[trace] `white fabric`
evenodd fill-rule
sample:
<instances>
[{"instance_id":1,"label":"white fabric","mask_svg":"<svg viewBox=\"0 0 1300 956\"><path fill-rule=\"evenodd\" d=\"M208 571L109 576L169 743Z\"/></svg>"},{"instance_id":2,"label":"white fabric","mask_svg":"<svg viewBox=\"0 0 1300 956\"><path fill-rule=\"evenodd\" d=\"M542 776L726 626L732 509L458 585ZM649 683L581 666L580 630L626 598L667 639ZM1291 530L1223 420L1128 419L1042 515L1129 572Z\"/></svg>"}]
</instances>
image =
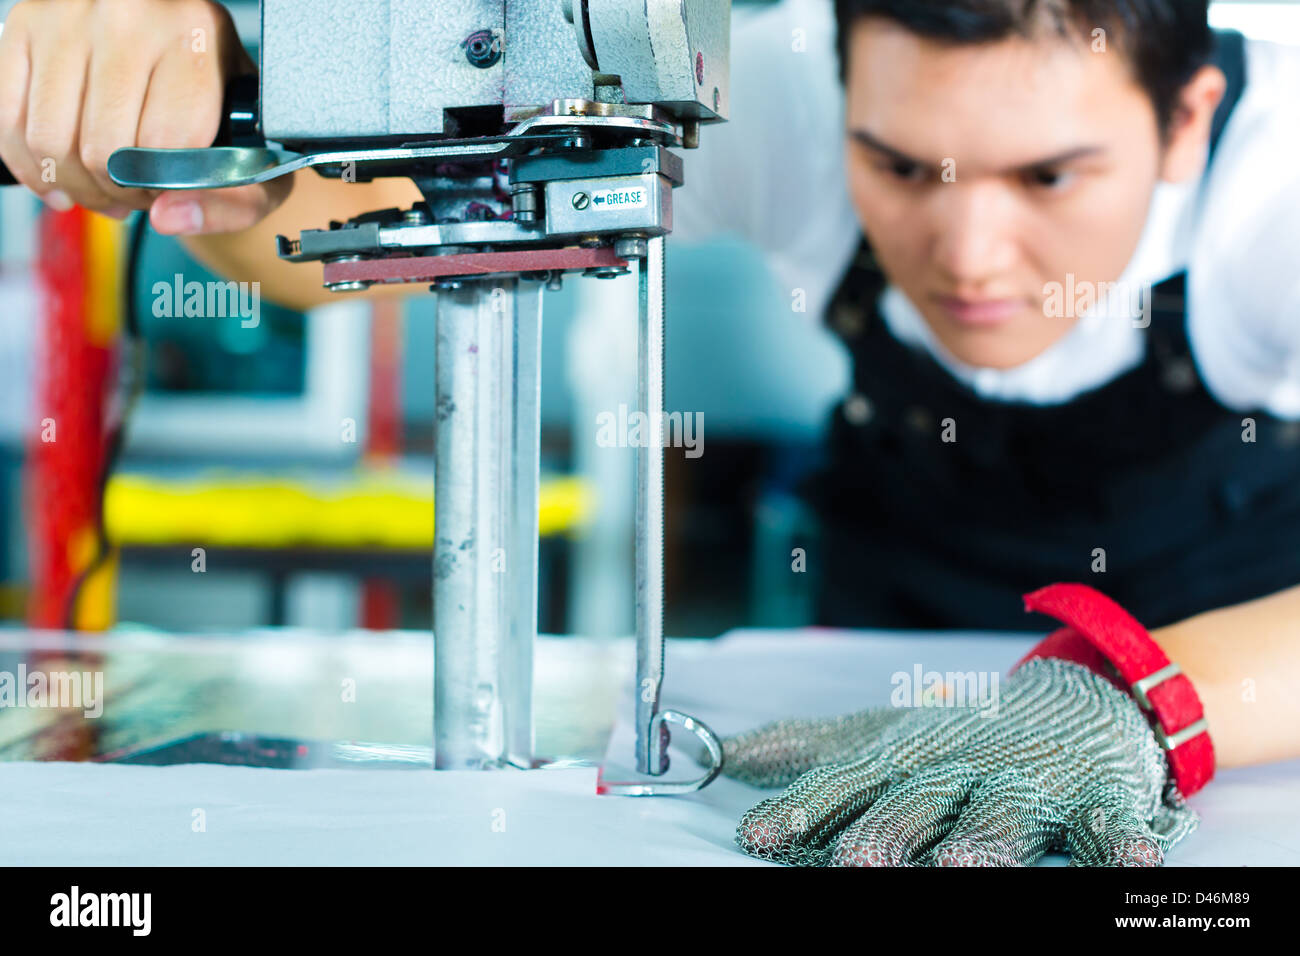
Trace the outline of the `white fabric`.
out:
<instances>
[{"instance_id":1,"label":"white fabric","mask_svg":"<svg viewBox=\"0 0 1300 956\"><path fill-rule=\"evenodd\" d=\"M95 764L0 762L0 789L6 797L0 820L0 861L5 865L628 865L768 865L745 855L732 843L736 824L744 810L771 793L724 778L687 797L641 799L595 795L595 768L544 771L450 772L387 770L278 770L200 765L157 767ZM716 641L669 640L664 705L686 711L726 735L783 716L825 716L888 703L894 672L992 670L1000 674L1039 639L1026 635L857 633L795 630L734 632ZM1222 772L1189 802L1202 816L1201 828L1172 851L1168 866L1300 865L1300 760ZM628 678L609 752L614 761L632 756L632 680ZM538 661L551 661L562 639L541 638ZM673 776L699 772L674 750ZM630 665L634 648L625 639L621 655ZM538 721L552 723L563 716L544 710ZM1065 858L1053 855L1041 864L1061 865ZM605 780L621 776L607 764ZM429 686L426 673L412 688Z\"/></svg>"},{"instance_id":2,"label":"white fabric","mask_svg":"<svg viewBox=\"0 0 1300 956\"><path fill-rule=\"evenodd\" d=\"M1300 418L1300 162L1300 49L1251 39L1247 46L1247 88L1230 121L1205 184L1161 184L1156 190L1144 235L1121 281L1129 287L1153 284L1188 269L1188 314L1193 355L1212 394L1228 407L1242 410L1259 407L1283 417ZM847 191L843 161L843 97L837 76L831 0L784 0L755 14L733 17L731 120L725 125L702 129L700 149L684 152L686 187L676 195L674 235L678 242L736 233L762 249L784 287L805 289L808 315L820 318L855 249L859 228ZM1142 361L1145 331L1131 322L1102 321L1101 312L1083 318L1066 336L1023 365L1007 370L971 368L945 352L906 296L892 287L881 302L883 316L894 337L925 349L956 376L990 398L1058 403L1110 380Z\"/></svg>"}]
</instances>

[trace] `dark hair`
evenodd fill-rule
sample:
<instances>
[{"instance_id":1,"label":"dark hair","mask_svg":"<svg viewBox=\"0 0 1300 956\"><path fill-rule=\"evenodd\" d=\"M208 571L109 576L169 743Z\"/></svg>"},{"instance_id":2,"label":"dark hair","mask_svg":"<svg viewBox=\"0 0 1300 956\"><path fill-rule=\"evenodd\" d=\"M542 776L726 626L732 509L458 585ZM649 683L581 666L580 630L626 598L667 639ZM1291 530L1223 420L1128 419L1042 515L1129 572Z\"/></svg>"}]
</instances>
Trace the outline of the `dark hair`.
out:
<instances>
[{"instance_id":1,"label":"dark hair","mask_svg":"<svg viewBox=\"0 0 1300 956\"><path fill-rule=\"evenodd\" d=\"M1208 0L835 0L840 83L847 77L847 45L852 26L862 18L876 16L892 20L917 35L960 43L979 43L999 40L1013 35L1034 36L1046 26L1064 36L1075 35L1087 41L1097 27L1106 31L1107 43L1115 43L1129 57L1138 80L1151 97L1162 132L1167 128L1175 110L1179 91L1211 57L1214 35L1208 24Z\"/></svg>"}]
</instances>

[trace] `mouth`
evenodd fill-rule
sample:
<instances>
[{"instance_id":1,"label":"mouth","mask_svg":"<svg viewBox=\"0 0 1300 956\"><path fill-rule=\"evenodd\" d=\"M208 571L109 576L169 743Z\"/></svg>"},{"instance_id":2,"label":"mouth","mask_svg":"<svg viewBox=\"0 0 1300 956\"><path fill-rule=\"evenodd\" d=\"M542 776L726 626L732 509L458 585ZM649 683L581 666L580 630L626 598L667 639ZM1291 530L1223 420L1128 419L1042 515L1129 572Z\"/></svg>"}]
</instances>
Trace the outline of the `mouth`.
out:
<instances>
[{"instance_id":1,"label":"mouth","mask_svg":"<svg viewBox=\"0 0 1300 956\"><path fill-rule=\"evenodd\" d=\"M1007 321L1023 311L1030 302L1024 298L970 298L937 295L931 297L948 318L961 325L980 327L994 326Z\"/></svg>"}]
</instances>

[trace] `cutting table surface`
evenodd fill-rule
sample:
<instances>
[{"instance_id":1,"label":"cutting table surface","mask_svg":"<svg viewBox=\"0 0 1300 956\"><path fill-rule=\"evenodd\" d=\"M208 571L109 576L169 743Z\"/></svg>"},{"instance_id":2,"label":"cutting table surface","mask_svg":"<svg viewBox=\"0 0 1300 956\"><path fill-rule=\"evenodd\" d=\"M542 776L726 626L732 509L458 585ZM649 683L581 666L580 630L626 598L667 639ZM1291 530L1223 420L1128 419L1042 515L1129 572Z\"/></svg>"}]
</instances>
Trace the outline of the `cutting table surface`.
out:
<instances>
[{"instance_id":1,"label":"cutting table surface","mask_svg":"<svg viewBox=\"0 0 1300 956\"><path fill-rule=\"evenodd\" d=\"M770 793L721 778L699 793L666 799L596 796L597 766L607 748L606 776L631 753L631 641L541 638L537 656L538 752L565 757L560 768L541 771L442 772L345 769L287 770L203 764L144 766L91 762L94 757L220 729L310 740L372 741L404 746L414 754L431 743L431 639L422 633L318 635L277 631L206 637L132 633L87 638L0 631L0 671L45 667L76 651L67 666L103 670L106 704L95 721L63 710L0 708L0 782L6 801L0 820L0 864L207 865L236 864L465 864L758 865L732 844L736 821L746 808ZM671 640L667 655L664 705L690 713L725 735L782 716L829 715L887 703L896 672L1006 670L1035 640L1030 636L807 631L736 631L716 641ZM1190 803L1202 816L1201 828L1171 853L1168 865L1300 865L1300 760L1264 767L1224 771ZM683 777L697 772L688 759L675 753Z\"/></svg>"}]
</instances>

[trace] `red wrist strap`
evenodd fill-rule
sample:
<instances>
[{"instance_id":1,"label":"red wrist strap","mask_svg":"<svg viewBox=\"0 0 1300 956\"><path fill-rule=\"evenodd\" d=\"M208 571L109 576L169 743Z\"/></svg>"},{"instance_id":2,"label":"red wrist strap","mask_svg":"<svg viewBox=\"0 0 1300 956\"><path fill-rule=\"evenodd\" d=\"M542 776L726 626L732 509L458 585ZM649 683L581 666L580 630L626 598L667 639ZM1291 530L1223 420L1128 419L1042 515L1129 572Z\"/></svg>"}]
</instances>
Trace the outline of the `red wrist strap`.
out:
<instances>
[{"instance_id":1,"label":"red wrist strap","mask_svg":"<svg viewBox=\"0 0 1300 956\"><path fill-rule=\"evenodd\" d=\"M1201 702L1190 680L1168 658L1139 622L1106 595L1084 584L1054 584L1024 596L1026 610L1047 614L1066 624L1034 647L1012 670L1031 659L1051 657L1073 661L1100 673L1135 698L1141 707L1155 716L1154 728L1158 742L1166 750L1170 769L1179 792L1185 797L1199 790L1214 776L1215 758Z\"/></svg>"}]
</instances>

